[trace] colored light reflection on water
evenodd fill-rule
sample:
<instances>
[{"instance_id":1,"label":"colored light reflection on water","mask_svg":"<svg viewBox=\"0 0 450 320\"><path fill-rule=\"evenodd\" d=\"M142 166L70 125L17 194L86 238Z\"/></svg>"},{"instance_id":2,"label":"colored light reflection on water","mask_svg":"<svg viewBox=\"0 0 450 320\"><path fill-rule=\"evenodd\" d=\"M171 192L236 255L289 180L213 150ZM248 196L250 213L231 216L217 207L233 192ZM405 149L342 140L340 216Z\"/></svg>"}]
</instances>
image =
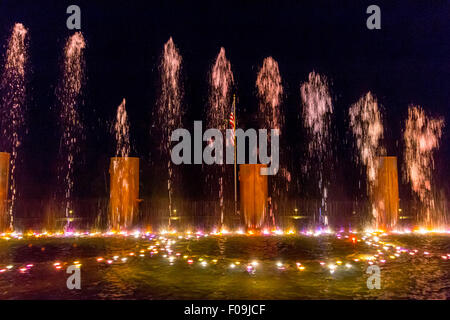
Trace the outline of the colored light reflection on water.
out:
<instances>
[{"instance_id":1,"label":"colored light reflection on water","mask_svg":"<svg viewBox=\"0 0 450 320\"><path fill-rule=\"evenodd\" d=\"M450 294L450 238L449 234L424 234L342 233L263 235L236 234L178 233L155 234L138 232L127 234L79 234L46 236L12 235L7 239L0 240L0 299L118 299L127 298L150 299L385 299L401 298L424 299L447 299ZM82 290L70 290L65 286L68 275L65 271L70 264L81 268ZM367 289L367 267L375 264L381 267L381 289Z\"/></svg>"}]
</instances>

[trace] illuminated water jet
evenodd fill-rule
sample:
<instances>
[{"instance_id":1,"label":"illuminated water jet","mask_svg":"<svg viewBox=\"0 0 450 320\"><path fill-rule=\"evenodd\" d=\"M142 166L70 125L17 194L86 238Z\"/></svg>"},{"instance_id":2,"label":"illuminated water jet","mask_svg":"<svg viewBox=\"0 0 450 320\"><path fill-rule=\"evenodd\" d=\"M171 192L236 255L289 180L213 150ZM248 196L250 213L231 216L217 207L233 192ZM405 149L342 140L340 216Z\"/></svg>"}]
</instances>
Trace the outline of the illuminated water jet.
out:
<instances>
[{"instance_id":1,"label":"illuminated water jet","mask_svg":"<svg viewBox=\"0 0 450 320\"><path fill-rule=\"evenodd\" d=\"M133 157L115 157L111 159L109 173L110 171L110 197L109 210L110 214L109 219L109 229L118 231L123 230L130 230L133 225L138 212L139 196L139 158Z\"/></svg>"},{"instance_id":2,"label":"illuminated water jet","mask_svg":"<svg viewBox=\"0 0 450 320\"><path fill-rule=\"evenodd\" d=\"M264 118L264 124L273 129L281 129L282 123L282 116L280 106L282 101L283 89L280 72L279 71L278 63L271 57L264 58L263 64L257 76L256 85L258 92L258 96L260 99L260 111Z\"/></svg>"},{"instance_id":3,"label":"illuminated water jet","mask_svg":"<svg viewBox=\"0 0 450 320\"><path fill-rule=\"evenodd\" d=\"M305 126L309 135L309 162L307 166L307 172L314 172L313 167L318 165L318 186L321 193L322 200L319 215L319 224L328 225L327 206L329 177L325 177L326 170L330 171L330 160L332 151L331 144L330 129L331 115L333 112L333 106L326 78L312 71L308 76L308 81L303 84L300 89L303 106L303 111L302 113Z\"/></svg>"},{"instance_id":4,"label":"illuminated water jet","mask_svg":"<svg viewBox=\"0 0 450 320\"><path fill-rule=\"evenodd\" d=\"M349 110L350 124L353 134L356 140L356 144L358 151L358 160L365 168L365 172L367 187L367 191L372 207L372 212L373 216L377 221L378 212L374 204L373 193L377 180L377 172L379 164L379 157L384 151L381 145L381 140L383 137L383 126L380 112L378 106L378 100L369 92L358 100L359 101L352 105Z\"/></svg>"},{"instance_id":5,"label":"illuminated water jet","mask_svg":"<svg viewBox=\"0 0 450 320\"><path fill-rule=\"evenodd\" d=\"M160 72L161 94L159 98L157 114L157 123L162 132L162 137L160 147L163 157L167 164L167 170L168 174L167 183L169 220L169 228L171 223L171 218L173 210L173 197L175 181L174 170L170 155L170 138L172 131L181 127L181 104L183 91L181 86L180 77L181 72L182 58L171 37L164 45L163 53L161 63L159 68Z\"/></svg>"},{"instance_id":6,"label":"illuminated water jet","mask_svg":"<svg viewBox=\"0 0 450 320\"><path fill-rule=\"evenodd\" d=\"M418 196L421 204L422 215L419 222L426 228L438 229L446 226L446 218L444 213L436 210L432 184L432 171L434 167L434 160L433 153L439 149L439 141L442 135L442 130L444 126L444 120L432 118L426 115L423 109L419 106L415 106L411 105L408 110L408 117L405 123L405 128L403 136L405 145L404 153L405 181L410 182L412 192Z\"/></svg>"},{"instance_id":7,"label":"illuminated water jet","mask_svg":"<svg viewBox=\"0 0 450 320\"><path fill-rule=\"evenodd\" d=\"M278 64L271 56L264 59L263 64L257 75L256 84L257 92L259 100L259 113L262 127L268 130L275 129L282 130L284 119L282 111L280 107L281 105L284 90ZM290 174L283 165L283 161L280 161L280 170L278 174L271 177L270 185L269 210L269 216L271 219L272 228L276 225L275 217L280 203L283 189L287 191L290 178ZM267 138L270 140L270 136Z\"/></svg>"},{"instance_id":8,"label":"illuminated water jet","mask_svg":"<svg viewBox=\"0 0 450 320\"><path fill-rule=\"evenodd\" d=\"M9 206L9 229L13 230L14 226L14 211L17 198L16 177L16 170L18 155L18 151L22 142L22 132L24 120L24 113L26 94L26 66L28 58L26 39L28 30L20 23L16 23L13 28L12 33L8 41L5 65L0 86L2 94L1 109L1 134L5 137L0 148L10 153L10 190L11 202Z\"/></svg>"},{"instance_id":9,"label":"illuminated water jet","mask_svg":"<svg viewBox=\"0 0 450 320\"><path fill-rule=\"evenodd\" d=\"M376 179L377 161L377 157L381 150L380 142L383 137L383 126L377 100L369 91L365 96L364 96L356 103L352 105L349 111L351 128L356 140L356 144L359 152L359 159L365 167L369 191L373 186Z\"/></svg>"},{"instance_id":10,"label":"illuminated water jet","mask_svg":"<svg viewBox=\"0 0 450 320\"><path fill-rule=\"evenodd\" d=\"M118 106L115 125L114 124L116 143L116 157L111 158L110 169L110 185L109 220L108 222L110 230L129 230L133 225L136 216L138 212L139 194L139 158L129 157L130 151L129 124L126 109L126 101L124 98L122 103Z\"/></svg>"},{"instance_id":11,"label":"illuminated water jet","mask_svg":"<svg viewBox=\"0 0 450 320\"><path fill-rule=\"evenodd\" d=\"M69 230L73 212L72 207L72 197L74 182L73 174L75 159L79 152L79 141L81 137L82 128L78 108L80 101L84 75L84 55L85 43L84 38L81 32L77 32L67 40L64 50L64 54L63 75L61 84L57 90L57 97L60 107L60 124L63 132L60 145L60 153L63 157L63 162L59 169L61 177L64 181L65 189L64 193L65 203L65 215L66 221L65 230Z\"/></svg>"},{"instance_id":12,"label":"illuminated water jet","mask_svg":"<svg viewBox=\"0 0 450 320\"><path fill-rule=\"evenodd\" d=\"M232 106L231 102L232 94L232 88L234 84L234 77L231 69L231 65L225 54L225 50L222 46L211 71L210 76L210 86L209 109L207 115L208 123L208 127L221 130L223 135L224 135L226 129L227 119L232 111ZM220 210L220 225L222 226L224 222L224 187L226 174L225 165L223 164L211 168L211 172L207 175L207 180L211 188L215 191L215 186L218 185L218 194ZM227 140L227 145L232 142Z\"/></svg>"},{"instance_id":13,"label":"illuminated water jet","mask_svg":"<svg viewBox=\"0 0 450 320\"><path fill-rule=\"evenodd\" d=\"M116 145L116 157L128 157L130 152L129 124L126 109L126 101L124 98L119 106L118 105L116 116L116 121L114 127L115 131Z\"/></svg>"}]
</instances>

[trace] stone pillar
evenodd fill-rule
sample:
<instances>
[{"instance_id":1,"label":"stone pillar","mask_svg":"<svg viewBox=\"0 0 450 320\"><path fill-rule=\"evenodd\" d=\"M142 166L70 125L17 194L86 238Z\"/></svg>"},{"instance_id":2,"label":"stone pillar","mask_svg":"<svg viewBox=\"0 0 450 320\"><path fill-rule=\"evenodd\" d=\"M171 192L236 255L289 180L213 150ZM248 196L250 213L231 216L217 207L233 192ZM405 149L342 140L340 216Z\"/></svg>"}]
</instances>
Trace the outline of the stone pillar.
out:
<instances>
[{"instance_id":1,"label":"stone pillar","mask_svg":"<svg viewBox=\"0 0 450 320\"><path fill-rule=\"evenodd\" d=\"M397 163L397 157L393 156L379 157L379 164L376 183L375 183L373 204L374 214L376 221L376 227L381 230L390 231L396 227L398 219L399 201L398 176Z\"/></svg>"},{"instance_id":2,"label":"stone pillar","mask_svg":"<svg viewBox=\"0 0 450 320\"><path fill-rule=\"evenodd\" d=\"M9 179L9 175L10 153L0 152L0 233L7 231L9 229L8 208L8 193Z\"/></svg>"},{"instance_id":3,"label":"stone pillar","mask_svg":"<svg viewBox=\"0 0 450 320\"><path fill-rule=\"evenodd\" d=\"M241 212L244 216L246 227L249 229L258 229L263 227L268 208L267 209L268 191L268 176L260 175L260 169L267 165L257 164L240 164L239 169L240 197L240 204Z\"/></svg>"},{"instance_id":4,"label":"stone pillar","mask_svg":"<svg viewBox=\"0 0 450 320\"><path fill-rule=\"evenodd\" d=\"M116 157L111 158L110 169L110 190L109 227L116 231L123 230L129 230L132 226L134 220L138 211L139 193L139 158L131 157Z\"/></svg>"}]
</instances>

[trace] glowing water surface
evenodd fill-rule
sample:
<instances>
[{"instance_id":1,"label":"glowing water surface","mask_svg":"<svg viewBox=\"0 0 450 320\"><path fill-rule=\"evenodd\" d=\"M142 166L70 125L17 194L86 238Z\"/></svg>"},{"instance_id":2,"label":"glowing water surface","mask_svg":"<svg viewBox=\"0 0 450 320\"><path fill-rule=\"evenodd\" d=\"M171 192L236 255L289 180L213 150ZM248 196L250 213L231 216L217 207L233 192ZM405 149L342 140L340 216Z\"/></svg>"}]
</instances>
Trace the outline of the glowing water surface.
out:
<instances>
[{"instance_id":1,"label":"glowing water surface","mask_svg":"<svg viewBox=\"0 0 450 320\"><path fill-rule=\"evenodd\" d=\"M268 236L228 235L210 235L192 234L188 237L175 235L157 236L133 236L44 238L0 240L0 299L214 299L442 299L448 299L450 295L450 235L421 235L415 234L379 236L348 235L350 234L313 236L299 235ZM67 275L65 269L72 264L80 264L82 279L82 290L68 290L66 286ZM381 289L368 290L366 270L371 263L379 265L381 269Z\"/></svg>"}]
</instances>

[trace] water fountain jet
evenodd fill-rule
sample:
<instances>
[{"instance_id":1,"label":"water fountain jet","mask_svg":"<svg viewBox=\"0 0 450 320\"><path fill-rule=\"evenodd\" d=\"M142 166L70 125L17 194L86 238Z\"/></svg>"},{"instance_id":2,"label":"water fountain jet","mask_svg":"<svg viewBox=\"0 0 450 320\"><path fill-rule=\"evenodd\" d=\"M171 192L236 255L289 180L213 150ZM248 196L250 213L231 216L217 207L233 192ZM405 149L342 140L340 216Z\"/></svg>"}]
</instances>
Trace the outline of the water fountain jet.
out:
<instances>
[{"instance_id":1,"label":"water fountain jet","mask_svg":"<svg viewBox=\"0 0 450 320\"><path fill-rule=\"evenodd\" d=\"M232 87L234 84L234 77L231 68L230 62L226 57L225 50L222 46L211 71L210 76L210 87L209 108L207 116L208 122L208 127L217 129L222 131L223 136L226 129L227 120L232 110ZM224 164L212 167L207 176L207 181L213 181L208 184L215 192L215 187L218 186L218 193L220 213L220 227L223 227L225 210L224 202L225 184L225 180L228 175ZM233 142L227 139L226 141L227 145Z\"/></svg>"},{"instance_id":2,"label":"water fountain jet","mask_svg":"<svg viewBox=\"0 0 450 320\"><path fill-rule=\"evenodd\" d=\"M264 59L263 64L257 75L256 84L257 92L259 100L259 115L261 119L262 127L268 130L275 129L282 131L283 123L283 114L280 107L283 95L283 86L278 64L271 56ZM270 202L268 205L268 217L272 221L268 221L274 228L276 225L275 216L278 210L279 204L282 195L281 192L283 187L287 191L290 178L290 174L283 166L282 160L280 163L280 173L270 178ZM270 134L267 141L270 142ZM265 201L269 201L268 197Z\"/></svg>"},{"instance_id":3,"label":"water fountain jet","mask_svg":"<svg viewBox=\"0 0 450 320\"><path fill-rule=\"evenodd\" d=\"M417 195L420 201L422 214L419 223L424 227L428 229L437 229L446 227L446 218L444 212L437 212L432 187L432 172L434 165L434 159L433 154L439 147L439 141L442 135L442 130L444 126L444 120L432 118L426 115L423 109L419 106L415 106L411 105L408 110L408 117L405 123L404 137L405 147L404 153L405 181L410 182L412 192Z\"/></svg>"},{"instance_id":4,"label":"water fountain jet","mask_svg":"<svg viewBox=\"0 0 450 320\"><path fill-rule=\"evenodd\" d=\"M157 117L157 122L158 126L162 131L162 137L160 147L161 153L167 164L167 171L168 175L167 180L168 207L169 215L168 224L170 229L171 220L173 211L173 197L175 181L174 169L170 157L170 137L173 131L181 127L181 109L182 91L180 79L182 58L171 37L165 44L160 67L161 95L158 102Z\"/></svg>"},{"instance_id":5,"label":"water fountain jet","mask_svg":"<svg viewBox=\"0 0 450 320\"><path fill-rule=\"evenodd\" d=\"M382 184L389 180L384 179L382 173L379 173L380 165L380 156L386 152L381 145L381 141L383 137L383 126L377 100L370 91L368 93L359 99L360 100L351 106L349 112L351 129L356 140L356 144L358 151L358 159L365 169L365 173L367 184L367 193L371 204L372 214L375 221L375 228L389 231L393 229L397 223L397 214L389 214L389 217L384 216L389 213L384 209L388 203L381 204L375 200L385 199L386 200L392 198L394 202L398 202L394 193L388 197L381 196L381 192L374 193L379 182ZM392 175L394 169L392 165L387 168L391 168ZM391 188L392 192L399 189L398 188Z\"/></svg>"},{"instance_id":6,"label":"water fountain jet","mask_svg":"<svg viewBox=\"0 0 450 320\"><path fill-rule=\"evenodd\" d=\"M24 121L24 111L26 95L26 87L25 83L26 71L26 66L28 58L27 49L26 38L28 31L22 23L16 23L13 28L7 47L6 58L4 69L0 86L2 94L1 108L0 112L1 118L1 132L5 137L6 144L0 146L0 149L7 150L10 154L10 174L9 172L10 182L9 189L11 200L8 210L9 229L14 230L14 211L17 198L16 177L16 170L19 148L22 142L22 137L21 133Z\"/></svg>"},{"instance_id":7,"label":"water fountain jet","mask_svg":"<svg viewBox=\"0 0 450 320\"><path fill-rule=\"evenodd\" d=\"M140 201L139 196L139 158L133 157L129 157L130 150L129 129L129 123L125 107L127 101L123 99L122 103L118 106L115 126L116 148L116 156L111 158L110 167L110 189L109 228L116 231L124 230L128 230L132 227L139 209L138 205Z\"/></svg>"},{"instance_id":8,"label":"water fountain jet","mask_svg":"<svg viewBox=\"0 0 450 320\"><path fill-rule=\"evenodd\" d=\"M77 107L79 107L84 75L84 50L86 45L83 36L81 32L77 32L68 38L64 50L63 79L57 90L57 97L60 107L60 124L62 132L60 147L60 153L63 157L62 162L59 168L60 177L64 182L65 219L66 221L64 228L66 231L70 229L70 223L73 219L72 214L72 196L74 184L74 180L73 175L75 159L79 152L79 142L82 130L82 125Z\"/></svg>"},{"instance_id":9,"label":"water fountain jet","mask_svg":"<svg viewBox=\"0 0 450 320\"><path fill-rule=\"evenodd\" d=\"M307 129L310 141L308 147L309 155L308 164L306 167L307 172L318 172L318 185L321 195L321 206L319 209L319 224L324 225L328 225L328 213L327 202L328 196L329 174L331 168L330 161L332 152L330 132L330 128L331 116L333 112L333 106L328 86L327 79L319 74L312 72L308 76L308 81L302 85L300 89L303 106L303 113L304 125ZM313 170L316 165L318 170Z\"/></svg>"}]
</instances>

